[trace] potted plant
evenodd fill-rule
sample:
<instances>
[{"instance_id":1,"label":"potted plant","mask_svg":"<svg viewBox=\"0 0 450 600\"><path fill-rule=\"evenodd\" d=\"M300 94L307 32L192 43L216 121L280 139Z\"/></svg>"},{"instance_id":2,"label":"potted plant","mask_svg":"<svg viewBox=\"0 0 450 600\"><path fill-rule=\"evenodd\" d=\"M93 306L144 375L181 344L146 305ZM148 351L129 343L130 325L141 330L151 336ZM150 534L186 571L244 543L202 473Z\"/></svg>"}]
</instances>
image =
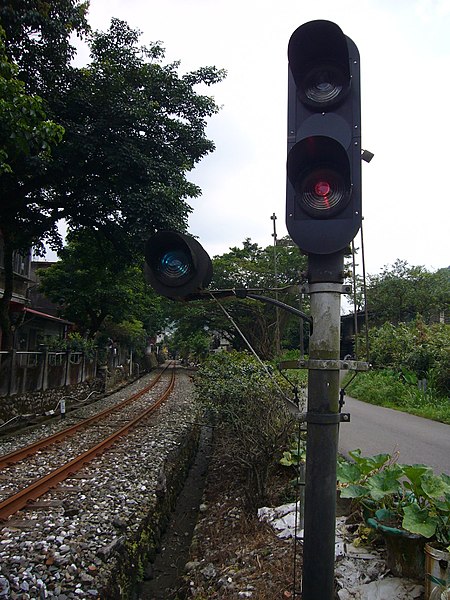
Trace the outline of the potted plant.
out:
<instances>
[{"instance_id":1,"label":"potted plant","mask_svg":"<svg viewBox=\"0 0 450 600\"><path fill-rule=\"evenodd\" d=\"M341 497L350 498L361 506L364 517L368 524L378 530L385 539L388 553L387 560L389 568L396 574L401 576L418 577L426 570L423 549L428 541L427 554L442 552L448 556L442 560L439 572L440 577L433 575L427 564L427 581L437 580L444 581L443 589L450 583L446 581L446 575L442 576L443 560L448 560L450 549L450 477L444 474L436 476L429 466L417 464L411 465L399 464L388 454L381 454L371 457L363 457L359 449L349 453L354 462L340 460L338 467L338 480Z\"/></svg>"}]
</instances>

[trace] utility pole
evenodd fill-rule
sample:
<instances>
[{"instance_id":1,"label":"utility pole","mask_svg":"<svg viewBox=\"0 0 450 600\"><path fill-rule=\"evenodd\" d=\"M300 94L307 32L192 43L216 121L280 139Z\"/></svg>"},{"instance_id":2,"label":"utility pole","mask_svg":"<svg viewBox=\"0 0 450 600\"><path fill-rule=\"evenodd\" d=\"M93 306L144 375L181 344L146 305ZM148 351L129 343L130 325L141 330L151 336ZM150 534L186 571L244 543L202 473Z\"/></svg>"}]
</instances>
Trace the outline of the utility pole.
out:
<instances>
[{"instance_id":1,"label":"utility pole","mask_svg":"<svg viewBox=\"0 0 450 600\"><path fill-rule=\"evenodd\" d=\"M273 242L274 254L274 266L275 284L275 288L279 287L278 286L278 276L277 253L277 243L276 220L277 218L275 212L270 218L273 222L273 231L272 236L274 240ZM276 307L276 323L275 338L275 342L276 356L280 355L281 351L280 330L280 320L279 309L280 308ZM275 291L275 297L278 302L278 291Z\"/></svg>"},{"instance_id":2,"label":"utility pole","mask_svg":"<svg viewBox=\"0 0 450 600\"><path fill-rule=\"evenodd\" d=\"M343 272L343 251L332 255L309 255L308 276L313 331L309 342L307 428L305 507L303 567L303 598L307 600L334 599L335 526L336 512L336 473L339 425L341 417L339 411L340 296L342 292Z\"/></svg>"}]
</instances>

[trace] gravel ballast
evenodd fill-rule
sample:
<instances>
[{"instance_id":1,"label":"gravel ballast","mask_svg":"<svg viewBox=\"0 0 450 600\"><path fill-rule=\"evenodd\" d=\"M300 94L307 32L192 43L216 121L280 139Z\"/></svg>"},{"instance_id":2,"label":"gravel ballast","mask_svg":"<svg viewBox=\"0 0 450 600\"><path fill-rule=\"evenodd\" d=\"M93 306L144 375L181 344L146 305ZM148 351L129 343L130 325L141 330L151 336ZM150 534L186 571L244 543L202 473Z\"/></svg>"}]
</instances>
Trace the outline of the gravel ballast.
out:
<instances>
[{"instance_id":1,"label":"gravel ballast","mask_svg":"<svg viewBox=\"0 0 450 600\"><path fill-rule=\"evenodd\" d=\"M198 430L195 424L197 418L189 376L180 368L174 391L157 412L108 451L26 509L21 511L2 524L0 547L1 574L0 579L0 599L15 599L54 598L60 600L78 598L125 599L133 597L136 582L142 577L144 565L155 553L170 512L196 449ZM143 387L150 381L147 375L131 387ZM28 443L22 436L21 445L32 442L33 432ZM123 389L119 394L124 397Z\"/></svg>"}]
</instances>

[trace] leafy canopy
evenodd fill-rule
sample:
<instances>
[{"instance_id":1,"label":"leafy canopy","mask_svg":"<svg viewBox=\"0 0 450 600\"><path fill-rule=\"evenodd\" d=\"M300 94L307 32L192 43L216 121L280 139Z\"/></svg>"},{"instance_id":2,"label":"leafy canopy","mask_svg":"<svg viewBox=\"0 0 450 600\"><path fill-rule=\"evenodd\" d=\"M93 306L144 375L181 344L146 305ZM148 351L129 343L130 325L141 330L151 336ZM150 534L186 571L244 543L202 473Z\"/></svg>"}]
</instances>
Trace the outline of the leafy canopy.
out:
<instances>
[{"instance_id":1,"label":"leafy canopy","mask_svg":"<svg viewBox=\"0 0 450 600\"><path fill-rule=\"evenodd\" d=\"M49 268L39 271L41 291L60 306L64 317L76 323L79 330L85 335L92 338L109 323L114 337L138 341L146 334L153 334L162 327L162 317L160 307L160 298L156 297L144 280L141 266L124 264L116 258L113 245L99 233L86 230L70 234L68 244L60 251L60 260Z\"/></svg>"},{"instance_id":2,"label":"leafy canopy","mask_svg":"<svg viewBox=\"0 0 450 600\"><path fill-rule=\"evenodd\" d=\"M62 245L57 223L64 218L72 230L88 228L102 232L114 246L116 254L131 264L147 236L161 228L185 229L190 209L188 200L200 195L200 189L187 180L187 174L200 159L215 148L205 134L206 120L219 110L214 99L197 92L197 84L209 86L222 80L226 73L214 67L204 67L183 75L178 74L179 63L164 64L164 50L160 44L139 45L140 33L114 18L108 32L91 32L86 20L88 3L77 0L20 0L0 6L0 24L6 32L4 55L1 61L2 84L7 104L2 105L4 145L0 146L0 194L2 201L0 232L3 239L6 277L5 292L0 303L0 322L6 347L11 343L8 310L12 295L12 257L14 251L27 252L31 246L41 248L45 240L55 248ZM75 51L69 38L74 33L87 36L92 60L85 68L75 68L71 62ZM9 63L16 63L21 84L16 82ZM56 141L60 141L50 156L48 150ZM25 120L18 119L17 109L24 113Z\"/></svg>"},{"instance_id":3,"label":"leafy canopy","mask_svg":"<svg viewBox=\"0 0 450 600\"><path fill-rule=\"evenodd\" d=\"M210 289L249 288L261 288L299 284L306 265L306 260L296 247L280 246L277 250L279 277L275 278L273 245L263 248L249 239L245 239L241 247L230 248L229 252L213 258L213 278ZM216 332L229 341L236 350L248 348L231 321L225 316L218 303L213 300L181 304L175 303L167 304L168 318L177 324L177 341L186 340L196 331L202 331L205 327L211 331ZM222 300L223 305L261 358L266 359L273 357L275 352L276 312L274 307L256 301L232 298ZM290 326L298 332L300 325L299 318L279 310L279 320L281 339L285 333L286 344L290 344ZM285 293L278 293L279 300L298 307L298 296ZM264 292L265 295L275 297L275 292Z\"/></svg>"},{"instance_id":4,"label":"leafy canopy","mask_svg":"<svg viewBox=\"0 0 450 600\"><path fill-rule=\"evenodd\" d=\"M375 325L381 325L386 322L394 324L410 321L420 314L427 321L433 316L438 316L440 311L450 310L450 269L444 268L434 272L430 272L422 266L411 266L406 261L398 260L390 267L384 267L380 274L370 276L367 288L367 303L371 321Z\"/></svg>"}]
</instances>

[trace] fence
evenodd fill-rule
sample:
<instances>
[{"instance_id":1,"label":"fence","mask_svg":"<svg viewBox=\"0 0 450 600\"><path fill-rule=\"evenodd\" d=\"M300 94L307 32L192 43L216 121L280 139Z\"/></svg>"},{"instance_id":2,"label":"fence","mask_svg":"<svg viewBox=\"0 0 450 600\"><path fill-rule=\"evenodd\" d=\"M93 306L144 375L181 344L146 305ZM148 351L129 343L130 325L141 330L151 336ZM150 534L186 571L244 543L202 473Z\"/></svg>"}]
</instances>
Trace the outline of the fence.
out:
<instances>
[{"instance_id":1,"label":"fence","mask_svg":"<svg viewBox=\"0 0 450 600\"><path fill-rule=\"evenodd\" d=\"M12 352L0 352L0 397L11 395L50 389L76 384L94 378L96 374L96 357L89 358L82 352L51 352L46 350L29 352L12 350Z\"/></svg>"}]
</instances>

